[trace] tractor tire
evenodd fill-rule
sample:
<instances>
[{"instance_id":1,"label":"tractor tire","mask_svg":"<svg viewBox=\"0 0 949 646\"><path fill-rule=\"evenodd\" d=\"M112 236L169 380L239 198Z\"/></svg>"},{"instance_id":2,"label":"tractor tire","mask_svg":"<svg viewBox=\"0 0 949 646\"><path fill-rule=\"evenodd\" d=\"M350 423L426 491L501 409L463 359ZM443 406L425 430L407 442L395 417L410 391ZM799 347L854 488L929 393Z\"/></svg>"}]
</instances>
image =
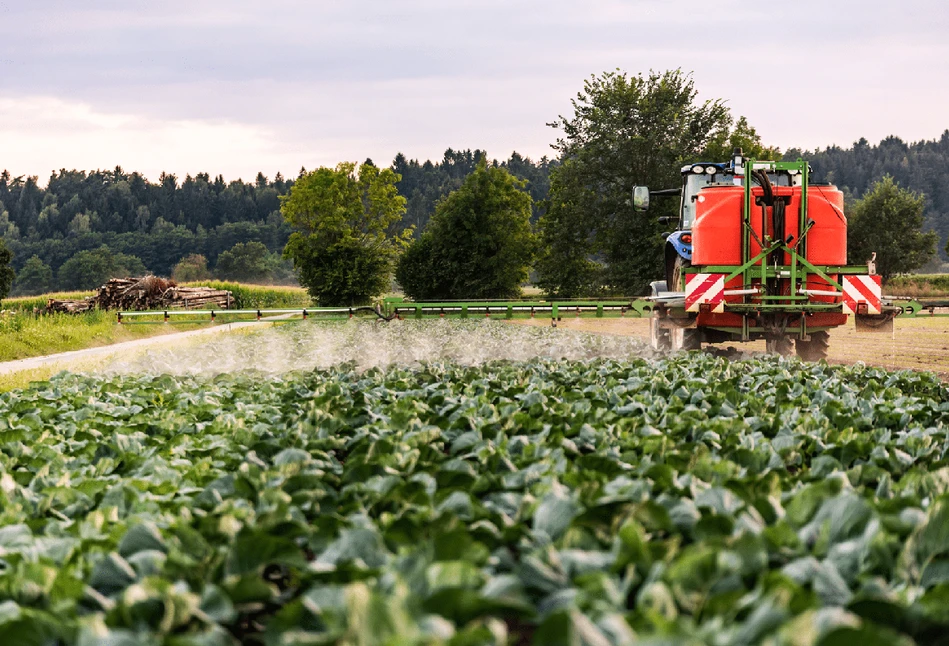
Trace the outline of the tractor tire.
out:
<instances>
[{"instance_id":1,"label":"tractor tire","mask_svg":"<svg viewBox=\"0 0 949 646\"><path fill-rule=\"evenodd\" d=\"M650 343L652 348L664 352L701 350L701 330L693 328L663 328L658 325L657 319L653 316L650 320Z\"/></svg>"},{"instance_id":2,"label":"tractor tire","mask_svg":"<svg viewBox=\"0 0 949 646\"><path fill-rule=\"evenodd\" d=\"M650 340L650 345L654 351L668 352L671 348L671 340L669 330L659 327L656 313L652 313L649 320ZM651 281L650 288L650 295L656 297L662 292L666 290L667 283L663 280Z\"/></svg>"},{"instance_id":3,"label":"tractor tire","mask_svg":"<svg viewBox=\"0 0 949 646\"><path fill-rule=\"evenodd\" d=\"M774 338L766 339L766 350L769 354L773 354L781 356L790 356L794 348L794 344L791 338L784 336Z\"/></svg>"},{"instance_id":4,"label":"tractor tire","mask_svg":"<svg viewBox=\"0 0 949 646\"><path fill-rule=\"evenodd\" d=\"M686 351L697 350L701 350L701 341L702 339L701 330L694 328L686 328L682 330L682 342L681 349Z\"/></svg>"},{"instance_id":5,"label":"tractor tire","mask_svg":"<svg viewBox=\"0 0 949 646\"><path fill-rule=\"evenodd\" d=\"M650 317L650 346L655 350L662 352L667 352L672 350L672 339L671 330L659 327L656 315L655 314Z\"/></svg>"},{"instance_id":6,"label":"tractor tire","mask_svg":"<svg viewBox=\"0 0 949 646\"><path fill-rule=\"evenodd\" d=\"M829 332L825 331L810 332L810 340L806 341L799 339L795 340L797 356L805 361L815 362L826 359L828 355L829 345Z\"/></svg>"},{"instance_id":7,"label":"tractor tire","mask_svg":"<svg viewBox=\"0 0 949 646\"><path fill-rule=\"evenodd\" d=\"M683 291L682 281L684 273L684 270L691 267L691 262L676 254L674 261L667 266L667 291L672 292L678 292Z\"/></svg>"},{"instance_id":8,"label":"tractor tire","mask_svg":"<svg viewBox=\"0 0 949 646\"><path fill-rule=\"evenodd\" d=\"M701 331L697 329L677 328L663 328L659 326L657 317L654 313L650 318L650 345L655 351L668 352L682 350L701 350ZM650 286L651 296L657 296L668 289L668 282L659 280L652 282Z\"/></svg>"}]
</instances>

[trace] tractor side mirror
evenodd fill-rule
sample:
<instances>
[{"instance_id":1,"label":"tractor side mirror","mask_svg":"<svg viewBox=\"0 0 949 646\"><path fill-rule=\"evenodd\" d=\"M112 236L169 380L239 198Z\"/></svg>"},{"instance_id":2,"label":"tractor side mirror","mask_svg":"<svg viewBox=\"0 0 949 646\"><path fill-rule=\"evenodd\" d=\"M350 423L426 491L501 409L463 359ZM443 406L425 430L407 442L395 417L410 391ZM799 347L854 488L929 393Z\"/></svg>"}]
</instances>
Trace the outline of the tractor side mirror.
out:
<instances>
[{"instance_id":1,"label":"tractor side mirror","mask_svg":"<svg viewBox=\"0 0 949 646\"><path fill-rule=\"evenodd\" d=\"M649 206L649 191L648 187L642 186L635 186L633 189L633 206L636 211L644 212L648 210Z\"/></svg>"}]
</instances>

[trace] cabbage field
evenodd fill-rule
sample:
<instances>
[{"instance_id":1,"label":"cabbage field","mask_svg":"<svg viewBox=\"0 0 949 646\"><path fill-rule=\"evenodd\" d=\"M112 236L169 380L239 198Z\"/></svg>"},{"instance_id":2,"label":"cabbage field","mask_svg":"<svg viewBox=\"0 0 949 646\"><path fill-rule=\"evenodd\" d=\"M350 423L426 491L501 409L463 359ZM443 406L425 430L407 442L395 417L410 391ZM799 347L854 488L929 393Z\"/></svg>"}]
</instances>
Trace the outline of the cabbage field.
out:
<instances>
[{"instance_id":1,"label":"cabbage field","mask_svg":"<svg viewBox=\"0 0 949 646\"><path fill-rule=\"evenodd\" d=\"M522 330L504 342L521 360L464 359L463 352L435 361L408 338L398 347L415 357L381 365L356 359L308 370L164 374L127 364L101 375L64 375L0 397L0 644L455 644L536 644L605 646L613 644L949 644L949 391L932 375L761 358L732 362L697 352L662 358L617 357L621 341L573 340L570 352L553 352L548 331ZM278 332L289 350L300 334Z\"/></svg>"}]
</instances>

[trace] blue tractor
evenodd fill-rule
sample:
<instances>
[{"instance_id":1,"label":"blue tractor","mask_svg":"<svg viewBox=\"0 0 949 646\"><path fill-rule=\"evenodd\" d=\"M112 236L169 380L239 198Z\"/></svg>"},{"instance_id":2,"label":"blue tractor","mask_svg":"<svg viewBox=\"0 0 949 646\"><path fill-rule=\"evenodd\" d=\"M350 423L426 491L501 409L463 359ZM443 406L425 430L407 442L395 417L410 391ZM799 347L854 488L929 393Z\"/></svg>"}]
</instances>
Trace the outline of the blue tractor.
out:
<instances>
[{"instance_id":1,"label":"blue tractor","mask_svg":"<svg viewBox=\"0 0 949 646\"><path fill-rule=\"evenodd\" d=\"M681 292L684 277L683 269L690 267L692 258L692 235L691 230L696 211L695 204L701 189L711 184L736 183L740 185L741 177L735 175L732 163L705 163L701 162L683 166L681 170L682 180L681 188L653 192L654 195L681 195L677 230L663 235L665 242L664 264L665 270L665 284L659 281L653 285L654 296L659 292Z\"/></svg>"}]
</instances>

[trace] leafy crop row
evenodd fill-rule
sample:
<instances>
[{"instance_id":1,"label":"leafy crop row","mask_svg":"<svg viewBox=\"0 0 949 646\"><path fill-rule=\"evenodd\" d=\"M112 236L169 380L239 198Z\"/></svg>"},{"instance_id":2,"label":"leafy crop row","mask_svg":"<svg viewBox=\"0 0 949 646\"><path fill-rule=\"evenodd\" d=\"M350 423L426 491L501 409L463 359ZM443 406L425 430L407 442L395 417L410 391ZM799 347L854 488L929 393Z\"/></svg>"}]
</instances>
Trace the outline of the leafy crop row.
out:
<instances>
[{"instance_id":1,"label":"leafy crop row","mask_svg":"<svg viewBox=\"0 0 949 646\"><path fill-rule=\"evenodd\" d=\"M360 371L347 367L275 377L63 377L0 397L0 643L165 644L606 644L657 643L759 644L936 643L949 631L949 400L945 386L929 375L762 360L731 363L695 353L662 361L533 362Z\"/></svg>"}]
</instances>

